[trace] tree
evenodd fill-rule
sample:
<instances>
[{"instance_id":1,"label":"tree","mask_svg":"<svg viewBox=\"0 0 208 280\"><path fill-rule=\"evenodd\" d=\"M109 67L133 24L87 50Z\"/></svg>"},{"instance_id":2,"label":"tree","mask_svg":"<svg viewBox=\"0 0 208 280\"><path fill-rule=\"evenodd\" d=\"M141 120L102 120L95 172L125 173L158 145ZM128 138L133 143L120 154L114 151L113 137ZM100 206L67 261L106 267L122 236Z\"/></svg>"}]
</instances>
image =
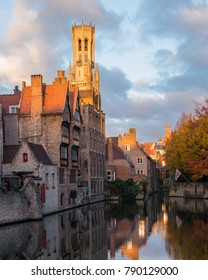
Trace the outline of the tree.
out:
<instances>
[{"instance_id":1,"label":"tree","mask_svg":"<svg viewBox=\"0 0 208 280\"><path fill-rule=\"evenodd\" d=\"M128 201L135 200L136 197L140 191L141 191L139 186L135 183L133 179L122 180L120 179L115 179L117 180L108 183L108 187L112 196L117 196L123 201Z\"/></svg>"},{"instance_id":2,"label":"tree","mask_svg":"<svg viewBox=\"0 0 208 280\"><path fill-rule=\"evenodd\" d=\"M178 169L189 174L192 179L197 180L205 178L208 174L208 98L206 98L204 104L196 103L195 108L195 116L183 114L177 124L176 128L173 132L171 137L168 141L166 145L166 161L167 165L173 172Z\"/></svg>"}]
</instances>

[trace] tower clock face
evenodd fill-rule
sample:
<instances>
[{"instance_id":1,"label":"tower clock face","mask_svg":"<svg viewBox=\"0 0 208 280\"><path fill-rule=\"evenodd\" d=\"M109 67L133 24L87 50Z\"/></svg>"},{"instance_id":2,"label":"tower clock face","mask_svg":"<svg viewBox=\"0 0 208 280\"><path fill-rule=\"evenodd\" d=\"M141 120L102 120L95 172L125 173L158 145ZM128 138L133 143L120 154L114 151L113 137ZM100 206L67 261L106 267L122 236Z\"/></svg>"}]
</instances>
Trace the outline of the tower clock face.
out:
<instances>
[{"instance_id":1,"label":"tower clock face","mask_svg":"<svg viewBox=\"0 0 208 280\"><path fill-rule=\"evenodd\" d=\"M81 67L82 65L82 60L80 59L78 59L76 63L78 67Z\"/></svg>"}]
</instances>

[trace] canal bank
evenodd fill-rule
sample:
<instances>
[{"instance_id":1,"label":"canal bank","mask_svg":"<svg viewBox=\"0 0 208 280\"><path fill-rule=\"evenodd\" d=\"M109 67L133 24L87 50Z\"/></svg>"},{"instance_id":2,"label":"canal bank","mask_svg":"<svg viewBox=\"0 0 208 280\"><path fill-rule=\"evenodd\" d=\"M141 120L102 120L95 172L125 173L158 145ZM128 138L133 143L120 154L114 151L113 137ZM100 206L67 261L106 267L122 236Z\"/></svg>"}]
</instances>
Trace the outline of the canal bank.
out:
<instances>
[{"instance_id":1,"label":"canal bank","mask_svg":"<svg viewBox=\"0 0 208 280\"><path fill-rule=\"evenodd\" d=\"M174 183L174 185L170 187L169 192L169 196L172 197L180 197L193 198L208 199L208 182L182 182L180 183Z\"/></svg>"}]
</instances>

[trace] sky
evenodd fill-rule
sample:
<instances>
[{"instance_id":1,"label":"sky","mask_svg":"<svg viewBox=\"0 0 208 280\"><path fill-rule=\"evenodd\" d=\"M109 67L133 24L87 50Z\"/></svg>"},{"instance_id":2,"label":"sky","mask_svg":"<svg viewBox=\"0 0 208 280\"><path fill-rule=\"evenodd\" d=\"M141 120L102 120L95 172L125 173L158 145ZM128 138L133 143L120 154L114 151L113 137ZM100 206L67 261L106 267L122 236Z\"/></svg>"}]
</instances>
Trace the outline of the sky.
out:
<instances>
[{"instance_id":1,"label":"sky","mask_svg":"<svg viewBox=\"0 0 208 280\"><path fill-rule=\"evenodd\" d=\"M66 70L66 76L69 63L72 59L71 29L74 22L78 25L83 22L88 25L91 21L96 28L95 62L99 65L102 109L106 115L106 136L117 136L128 132L130 128L136 128L137 138L141 143L156 141L160 135L164 136L166 123L174 129L183 112L189 113L194 111L195 102L202 102L208 94L208 1L201 0L72 0L1 0L0 7L0 94L13 93L14 86L18 85L21 90L22 80L30 85L30 75L35 74L42 74L45 82L51 84L57 74L57 70Z\"/></svg>"}]
</instances>

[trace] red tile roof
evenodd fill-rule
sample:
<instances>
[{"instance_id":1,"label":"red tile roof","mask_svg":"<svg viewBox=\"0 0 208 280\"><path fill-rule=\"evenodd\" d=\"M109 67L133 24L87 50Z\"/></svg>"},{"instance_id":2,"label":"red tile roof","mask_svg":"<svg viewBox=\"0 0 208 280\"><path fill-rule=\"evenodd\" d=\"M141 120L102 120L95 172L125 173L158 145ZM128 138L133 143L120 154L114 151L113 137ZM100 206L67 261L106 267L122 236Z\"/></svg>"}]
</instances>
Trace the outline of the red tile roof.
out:
<instances>
[{"instance_id":1,"label":"red tile roof","mask_svg":"<svg viewBox=\"0 0 208 280\"><path fill-rule=\"evenodd\" d=\"M20 93L16 93L14 94L8 94L0 95L0 103L2 103L2 110L3 114L9 114L9 106L17 106L19 105L20 97Z\"/></svg>"},{"instance_id":2,"label":"red tile roof","mask_svg":"<svg viewBox=\"0 0 208 280\"><path fill-rule=\"evenodd\" d=\"M44 110L43 114L44 113L60 113L64 111L67 93L67 86L66 84L64 85L46 85L45 90Z\"/></svg>"},{"instance_id":3,"label":"red tile roof","mask_svg":"<svg viewBox=\"0 0 208 280\"><path fill-rule=\"evenodd\" d=\"M31 112L31 86L25 86L22 92L20 104L20 109L19 113L22 114L30 114Z\"/></svg>"},{"instance_id":4,"label":"red tile roof","mask_svg":"<svg viewBox=\"0 0 208 280\"><path fill-rule=\"evenodd\" d=\"M52 84L54 85L49 85L43 86L44 99L43 110L43 114L56 113L60 113L64 111L65 106L67 91L67 84L63 85L62 85ZM31 113L31 96L32 90L31 86L26 86L23 90L22 97L20 105L20 114L26 115Z\"/></svg>"}]
</instances>

